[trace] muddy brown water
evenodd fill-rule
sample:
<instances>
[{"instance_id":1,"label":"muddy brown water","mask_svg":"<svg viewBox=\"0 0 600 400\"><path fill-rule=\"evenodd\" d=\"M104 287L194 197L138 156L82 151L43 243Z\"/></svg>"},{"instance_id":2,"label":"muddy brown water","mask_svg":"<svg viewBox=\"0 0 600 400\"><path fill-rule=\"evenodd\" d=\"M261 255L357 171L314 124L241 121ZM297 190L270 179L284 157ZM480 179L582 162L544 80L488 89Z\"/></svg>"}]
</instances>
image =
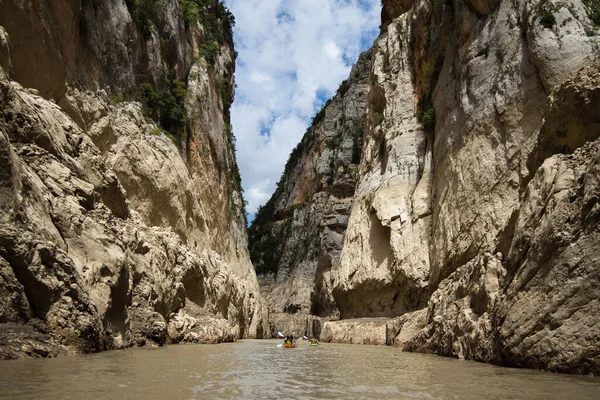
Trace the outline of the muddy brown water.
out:
<instances>
[{"instance_id":1,"label":"muddy brown water","mask_svg":"<svg viewBox=\"0 0 600 400\"><path fill-rule=\"evenodd\" d=\"M333 344L311 347L302 341L297 349L278 348L275 340L244 340L236 343L213 345L176 345L153 349L139 348L95 354L47 359L0 361L0 398L5 399L595 399L600 399L600 377L557 374L542 371L508 368L423 354L406 353L390 347Z\"/></svg>"}]
</instances>

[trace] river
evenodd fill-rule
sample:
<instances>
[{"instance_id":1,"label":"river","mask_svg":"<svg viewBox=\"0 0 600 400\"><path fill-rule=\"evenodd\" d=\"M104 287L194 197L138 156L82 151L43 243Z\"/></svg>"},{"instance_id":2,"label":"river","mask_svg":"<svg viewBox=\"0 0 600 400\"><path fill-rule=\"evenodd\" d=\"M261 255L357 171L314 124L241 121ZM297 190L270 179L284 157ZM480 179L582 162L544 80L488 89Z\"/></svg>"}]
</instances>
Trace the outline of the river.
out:
<instances>
[{"instance_id":1,"label":"river","mask_svg":"<svg viewBox=\"0 0 600 400\"><path fill-rule=\"evenodd\" d=\"M281 341L267 340L244 340L236 343L213 345L175 345L152 349L139 348L95 354L43 359L0 361L0 398L15 399L308 399L596 399L600 398L600 379L592 376L575 376L532 370L507 368L423 354L406 353L390 347L332 344L311 347L302 341L297 349L283 349L276 346Z\"/></svg>"}]
</instances>

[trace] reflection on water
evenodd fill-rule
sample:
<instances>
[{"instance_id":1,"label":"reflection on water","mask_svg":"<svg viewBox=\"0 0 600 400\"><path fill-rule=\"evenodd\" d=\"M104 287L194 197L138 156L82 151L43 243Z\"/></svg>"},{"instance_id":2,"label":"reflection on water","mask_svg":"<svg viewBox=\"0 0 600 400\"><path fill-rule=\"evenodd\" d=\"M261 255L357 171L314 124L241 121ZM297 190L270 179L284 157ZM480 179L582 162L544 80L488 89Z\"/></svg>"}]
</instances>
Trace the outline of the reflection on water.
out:
<instances>
[{"instance_id":1,"label":"reflection on water","mask_svg":"<svg viewBox=\"0 0 600 400\"><path fill-rule=\"evenodd\" d=\"M296 349L277 348L278 341L246 340L230 344L191 346L179 345L156 349L133 349L89 355L36 360L0 361L0 398L21 399L96 399L103 398L126 399L154 398L177 399L219 399L244 398L277 399L282 398L305 399L509 399L598 399L600 395L600 378L555 374L539 371L503 368L484 364L420 354L404 353L395 348L370 346L325 344L319 347L310 347L303 343Z\"/></svg>"}]
</instances>

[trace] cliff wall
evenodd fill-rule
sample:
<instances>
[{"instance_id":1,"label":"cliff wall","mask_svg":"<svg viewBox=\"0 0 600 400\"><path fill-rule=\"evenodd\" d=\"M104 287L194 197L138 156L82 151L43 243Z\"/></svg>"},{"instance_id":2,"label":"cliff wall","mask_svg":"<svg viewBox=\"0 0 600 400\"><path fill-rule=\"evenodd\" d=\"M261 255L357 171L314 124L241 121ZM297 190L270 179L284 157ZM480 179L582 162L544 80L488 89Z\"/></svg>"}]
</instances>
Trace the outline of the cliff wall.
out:
<instances>
[{"instance_id":1,"label":"cliff wall","mask_svg":"<svg viewBox=\"0 0 600 400\"><path fill-rule=\"evenodd\" d=\"M319 319L313 316L334 316L340 314L332 296L330 272L332 265L338 262L352 202L362 147L362 132L366 125L366 107L372 62L372 52L365 52L360 57L347 80L341 84L336 94L314 118L313 123L291 155L276 191L267 204L260 208L252 225L249 229L250 253L258 275L262 293L269 307L272 333L283 331L294 333L318 334L320 325Z\"/></svg>"},{"instance_id":2,"label":"cliff wall","mask_svg":"<svg viewBox=\"0 0 600 400\"><path fill-rule=\"evenodd\" d=\"M0 5L0 133L1 171L0 269L3 279L0 288L0 353L3 357L48 356L71 351L96 351L145 343L210 342L246 337L263 337L268 330L267 315L247 250L246 224L234 150L235 141L229 123L229 107L233 99L233 77L235 56L231 36L232 16L220 2L143 0L23 2L1 0Z\"/></svg>"},{"instance_id":3,"label":"cliff wall","mask_svg":"<svg viewBox=\"0 0 600 400\"><path fill-rule=\"evenodd\" d=\"M362 148L351 210L339 259L329 269L328 289L341 321L327 321L322 325L321 339L341 342L394 344L410 351L434 352L442 355L567 372L600 372L598 325L599 230L596 221L600 123L600 37L597 1L407 1L387 0L383 2L381 33L371 50L373 59L366 106Z\"/></svg>"}]
</instances>

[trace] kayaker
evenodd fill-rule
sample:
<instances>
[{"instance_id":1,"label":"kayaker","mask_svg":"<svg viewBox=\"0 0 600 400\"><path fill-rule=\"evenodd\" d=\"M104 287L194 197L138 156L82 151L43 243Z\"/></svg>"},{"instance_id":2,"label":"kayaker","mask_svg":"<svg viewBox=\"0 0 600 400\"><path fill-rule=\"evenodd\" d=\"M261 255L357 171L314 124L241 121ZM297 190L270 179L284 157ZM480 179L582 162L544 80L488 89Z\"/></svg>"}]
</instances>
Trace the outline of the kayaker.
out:
<instances>
[{"instance_id":1,"label":"kayaker","mask_svg":"<svg viewBox=\"0 0 600 400\"><path fill-rule=\"evenodd\" d=\"M310 343L310 344L314 344L315 345L319 344L319 341L315 338L313 337L309 339Z\"/></svg>"},{"instance_id":2,"label":"kayaker","mask_svg":"<svg viewBox=\"0 0 600 400\"><path fill-rule=\"evenodd\" d=\"M285 340L284 339L284 344L289 345L291 345L293 342L293 336L287 336Z\"/></svg>"}]
</instances>

